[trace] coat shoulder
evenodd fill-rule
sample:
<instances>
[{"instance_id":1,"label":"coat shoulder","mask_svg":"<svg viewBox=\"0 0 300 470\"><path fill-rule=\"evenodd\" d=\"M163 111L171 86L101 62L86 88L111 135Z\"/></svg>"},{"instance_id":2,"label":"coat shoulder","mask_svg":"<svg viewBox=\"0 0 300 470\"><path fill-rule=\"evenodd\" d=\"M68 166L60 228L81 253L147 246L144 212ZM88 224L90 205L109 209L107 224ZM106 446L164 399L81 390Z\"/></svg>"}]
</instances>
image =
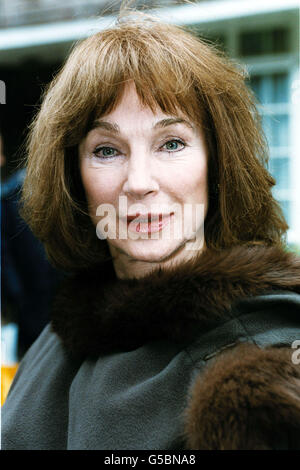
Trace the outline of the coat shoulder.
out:
<instances>
[{"instance_id":1,"label":"coat shoulder","mask_svg":"<svg viewBox=\"0 0 300 470\"><path fill-rule=\"evenodd\" d=\"M241 343L247 342L262 347L284 345L291 346L294 341L300 338L300 294L290 291L270 291L261 295L249 297L238 301L233 305L231 310L227 317L215 327L203 333L200 328L195 340L186 348L194 364L205 363L225 350L229 349Z\"/></svg>"},{"instance_id":2,"label":"coat shoulder","mask_svg":"<svg viewBox=\"0 0 300 470\"><path fill-rule=\"evenodd\" d=\"M198 365L199 370L190 389L185 425L187 449L226 449L230 450L247 449L300 449L300 295L293 292L283 291L266 294L245 300L234 307L232 319L206 335L192 346L190 354Z\"/></svg>"}]
</instances>

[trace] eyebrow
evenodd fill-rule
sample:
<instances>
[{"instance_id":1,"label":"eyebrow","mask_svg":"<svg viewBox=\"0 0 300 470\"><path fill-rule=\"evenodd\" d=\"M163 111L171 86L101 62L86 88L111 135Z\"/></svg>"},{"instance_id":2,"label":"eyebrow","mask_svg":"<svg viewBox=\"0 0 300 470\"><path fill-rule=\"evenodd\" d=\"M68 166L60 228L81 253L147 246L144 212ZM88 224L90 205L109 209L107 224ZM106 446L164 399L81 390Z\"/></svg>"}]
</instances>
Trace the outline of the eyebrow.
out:
<instances>
[{"instance_id":1,"label":"eyebrow","mask_svg":"<svg viewBox=\"0 0 300 470\"><path fill-rule=\"evenodd\" d=\"M153 130L154 129L164 128L175 124L179 124L181 123L194 130L194 126L188 121L185 119L177 117L173 117L175 118L166 118L159 121L153 126ZM96 128L100 128L106 130L115 134L120 134L120 130L119 126L115 123L112 123L98 119L98 120L94 121L94 122L91 127L90 130L92 130Z\"/></svg>"}]
</instances>

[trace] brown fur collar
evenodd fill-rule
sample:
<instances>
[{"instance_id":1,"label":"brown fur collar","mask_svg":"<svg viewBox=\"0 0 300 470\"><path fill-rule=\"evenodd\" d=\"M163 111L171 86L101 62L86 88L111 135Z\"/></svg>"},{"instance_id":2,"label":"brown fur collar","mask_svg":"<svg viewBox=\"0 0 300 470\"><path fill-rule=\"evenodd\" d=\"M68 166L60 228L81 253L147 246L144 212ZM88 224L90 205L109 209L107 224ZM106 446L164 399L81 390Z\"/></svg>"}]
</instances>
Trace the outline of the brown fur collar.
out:
<instances>
[{"instance_id":1,"label":"brown fur collar","mask_svg":"<svg viewBox=\"0 0 300 470\"><path fill-rule=\"evenodd\" d=\"M195 325L205 331L228 319L232 315L231 308L237 300L272 290L291 290L300 293L300 258L277 247L254 246L250 247L239 246L219 252L208 249L193 259L167 271L159 270L141 279L121 280L116 279L111 261L92 270L80 272L65 281L55 300L52 317L52 328L61 338L68 351L79 356L97 356L103 352L134 349L154 339L166 339L178 342L184 342L191 338Z\"/></svg>"},{"instance_id":2,"label":"brown fur collar","mask_svg":"<svg viewBox=\"0 0 300 470\"><path fill-rule=\"evenodd\" d=\"M198 377L192 389L188 407L185 414L185 426L186 448L196 450L271 450L277 449L291 450L300 450L300 365L294 364L291 357L292 353L291 348L282 348L270 347L261 349L252 344L242 344L220 354Z\"/></svg>"}]
</instances>

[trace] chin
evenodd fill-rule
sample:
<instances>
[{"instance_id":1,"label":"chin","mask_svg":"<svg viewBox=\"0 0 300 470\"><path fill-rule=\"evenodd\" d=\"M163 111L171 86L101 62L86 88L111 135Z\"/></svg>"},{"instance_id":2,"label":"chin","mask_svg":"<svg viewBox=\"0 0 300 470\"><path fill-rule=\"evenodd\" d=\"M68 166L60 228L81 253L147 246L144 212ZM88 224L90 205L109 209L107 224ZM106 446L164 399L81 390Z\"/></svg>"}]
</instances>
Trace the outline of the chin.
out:
<instances>
[{"instance_id":1,"label":"chin","mask_svg":"<svg viewBox=\"0 0 300 470\"><path fill-rule=\"evenodd\" d=\"M154 240L140 240L128 242L128 239L125 243L113 243L114 248L122 252L126 255L136 260L147 262L162 262L167 259L180 248L184 241L176 240L176 243L170 243L170 241Z\"/></svg>"}]
</instances>

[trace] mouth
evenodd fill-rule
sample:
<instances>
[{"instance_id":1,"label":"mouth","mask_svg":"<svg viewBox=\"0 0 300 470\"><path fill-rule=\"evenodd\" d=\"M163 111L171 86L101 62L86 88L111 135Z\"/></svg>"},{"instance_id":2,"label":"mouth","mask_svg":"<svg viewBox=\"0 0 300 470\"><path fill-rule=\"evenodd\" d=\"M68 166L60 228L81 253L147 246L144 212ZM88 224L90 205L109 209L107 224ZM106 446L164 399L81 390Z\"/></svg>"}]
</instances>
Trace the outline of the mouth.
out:
<instances>
[{"instance_id":1,"label":"mouth","mask_svg":"<svg viewBox=\"0 0 300 470\"><path fill-rule=\"evenodd\" d=\"M174 214L174 212L167 214L154 214L150 213L146 214L139 214L129 215L124 219L127 220L127 226L129 230L140 233L152 233L161 231L166 226L170 223L171 219Z\"/></svg>"}]
</instances>

